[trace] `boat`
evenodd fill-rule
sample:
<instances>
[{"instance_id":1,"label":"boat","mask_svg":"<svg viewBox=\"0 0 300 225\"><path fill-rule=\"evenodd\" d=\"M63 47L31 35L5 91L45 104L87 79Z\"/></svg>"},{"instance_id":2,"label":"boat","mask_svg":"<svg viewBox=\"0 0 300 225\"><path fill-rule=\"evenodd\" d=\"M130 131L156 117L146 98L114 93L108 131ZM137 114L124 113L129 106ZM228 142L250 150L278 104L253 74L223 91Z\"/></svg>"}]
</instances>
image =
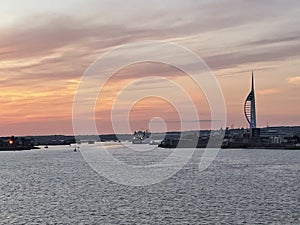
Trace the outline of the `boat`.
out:
<instances>
[{"instance_id":1,"label":"boat","mask_svg":"<svg viewBox=\"0 0 300 225\"><path fill-rule=\"evenodd\" d=\"M149 144L152 140L150 136L151 136L151 134L148 130L144 131L140 130L141 131L135 131L133 135L133 138L132 143L135 144Z\"/></svg>"},{"instance_id":2,"label":"boat","mask_svg":"<svg viewBox=\"0 0 300 225\"><path fill-rule=\"evenodd\" d=\"M158 146L161 142L162 141L155 140L151 140L149 144L150 145L157 145Z\"/></svg>"}]
</instances>

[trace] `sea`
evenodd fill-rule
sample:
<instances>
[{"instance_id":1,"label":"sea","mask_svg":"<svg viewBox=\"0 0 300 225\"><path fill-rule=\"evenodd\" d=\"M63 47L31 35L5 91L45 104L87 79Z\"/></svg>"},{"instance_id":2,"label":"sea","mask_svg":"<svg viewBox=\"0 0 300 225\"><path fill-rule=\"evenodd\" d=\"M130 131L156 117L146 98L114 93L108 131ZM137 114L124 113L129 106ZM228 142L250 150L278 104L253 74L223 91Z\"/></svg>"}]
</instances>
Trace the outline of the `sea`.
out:
<instances>
[{"instance_id":1,"label":"sea","mask_svg":"<svg viewBox=\"0 0 300 225\"><path fill-rule=\"evenodd\" d=\"M300 151L294 150L233 149L221 149L208 167L204 171L199 171L199 164L204 155L204 149L196 149L185 164L169 177L155 183L142 185L118 182L118 176L122 176L123 180L127 179L123 171L114 173L115 179L105 175L104 169L113 170L107 162L103 162L97 171L84 156L85 149L108 152L120 162L134 166L145 166L145 170L155 168L163 159L171 156L175 149L163 149L155 147L151 150L148 145L139 145L140 151L130 149L121 143L106 143L104 147L100 142L92 145L83 144L74 153L74 146L55 146L27 151L5 152L0 152L0 224L300 224L299 186L300 182ZM177 165L176 159L173 164L167 164L163 167L167 170ZM146 182L148 177L144 176Z\"/></svg>"}]
</instances>

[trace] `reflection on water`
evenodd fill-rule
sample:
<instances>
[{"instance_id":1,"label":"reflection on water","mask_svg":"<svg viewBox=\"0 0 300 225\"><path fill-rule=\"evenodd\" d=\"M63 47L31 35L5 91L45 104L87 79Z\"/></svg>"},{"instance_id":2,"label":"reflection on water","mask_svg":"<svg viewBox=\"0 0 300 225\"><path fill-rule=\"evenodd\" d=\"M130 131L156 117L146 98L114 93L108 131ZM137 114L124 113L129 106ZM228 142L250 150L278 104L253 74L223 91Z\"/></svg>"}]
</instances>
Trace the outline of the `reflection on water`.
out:
<instances>
[{"instance_id":1,"label":"reflection on water","mask_svg":"<svg viewBox=\"0 0 300 225\"><path fill-rule=\"evenodd\" d=\"M197 150L187 165L174 176L158 184L144 187L131 187L114 183L100 176L91 169L80 154L68 146L53 147L46 149L18 152L0 152L0 223L5 224L13 223L18 224L33 223L38 224L42 223L129 224L196 224L221 223L246 224L264 223L299 224L299 198L300 194L299 187L300 151L268 150L221 150L212 165L206 170L200 173L198 167L203 150ZM108 144L113 156L130 164L151 164L165 157L169 156L172 150L166 149L157 149L153 151L137 152L128 151L117 144L112 145ZM100 148L96 144L93 148ZM82 145L80 149L86 147Z\"/></svg>"}]
</instances>

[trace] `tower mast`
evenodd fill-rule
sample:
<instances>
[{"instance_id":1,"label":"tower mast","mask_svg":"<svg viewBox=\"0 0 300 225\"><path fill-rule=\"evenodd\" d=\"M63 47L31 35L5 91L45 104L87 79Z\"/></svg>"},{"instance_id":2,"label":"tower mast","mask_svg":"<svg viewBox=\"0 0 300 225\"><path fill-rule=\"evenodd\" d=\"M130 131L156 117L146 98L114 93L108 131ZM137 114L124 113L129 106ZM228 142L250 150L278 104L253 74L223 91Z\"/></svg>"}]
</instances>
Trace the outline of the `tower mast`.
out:
<instances>
[{"instance_id":1,"label":"tower mast","mask_svg":"<svg viewBox=\"0 0 300 225\"><path fill-rule=\"evenodd\" d=\"M254 83L254 75L252 70L252 85L251 90L253 97L253 98L251 102L251 126L252 124L251 128L256 128L256 109L255 98Z\"/></svg>"}]
</instances>

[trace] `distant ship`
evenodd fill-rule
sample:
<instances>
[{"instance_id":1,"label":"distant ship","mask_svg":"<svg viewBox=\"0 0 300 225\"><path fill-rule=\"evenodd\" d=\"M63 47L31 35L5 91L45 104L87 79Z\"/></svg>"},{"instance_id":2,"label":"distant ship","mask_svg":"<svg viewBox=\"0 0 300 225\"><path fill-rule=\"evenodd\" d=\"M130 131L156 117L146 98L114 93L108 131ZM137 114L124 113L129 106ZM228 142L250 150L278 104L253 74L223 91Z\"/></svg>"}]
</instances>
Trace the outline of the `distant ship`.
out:
<instances>
[{"instance_id":1,"label":"distant ship","mask_svg":"<svg viewBox=\"0 0 300 225\"><path fill-rule=\"evenodd\" d=\"M150 136L151 136L151 133L146 130L147 131L143 131L139 130L141 131L135 131L134 134L132 142L134 144L149 144L152 140Z\"/></svg>"}]
</instances>

